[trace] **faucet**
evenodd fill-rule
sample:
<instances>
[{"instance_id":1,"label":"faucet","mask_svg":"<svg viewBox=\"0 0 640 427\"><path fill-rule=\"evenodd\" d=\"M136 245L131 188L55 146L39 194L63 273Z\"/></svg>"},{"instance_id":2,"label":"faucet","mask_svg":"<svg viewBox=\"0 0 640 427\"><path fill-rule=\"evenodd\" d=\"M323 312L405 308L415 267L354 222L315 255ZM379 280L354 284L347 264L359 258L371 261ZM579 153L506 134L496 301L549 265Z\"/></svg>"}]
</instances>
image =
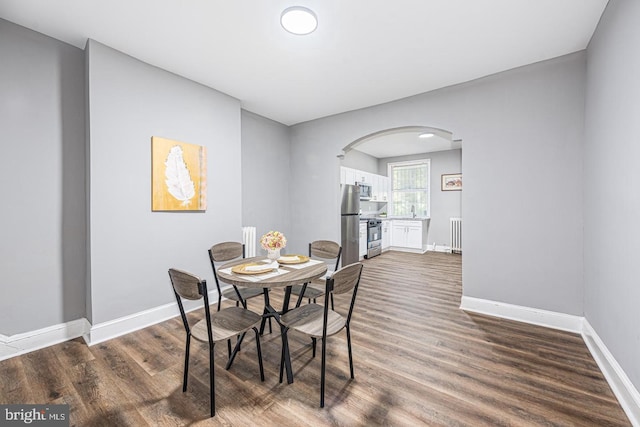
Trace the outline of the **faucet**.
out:
<instances>
[{"instance_id":1,"label":"faucet","mask_svg":"<svg viewBox=\"0 0 640 427\"><path fill-rule=\"evenodd\" d=\"M415 218L416 216L415 209L415 205L411 205L411 209L412 217Z\"/></svg>"}]
</instances>

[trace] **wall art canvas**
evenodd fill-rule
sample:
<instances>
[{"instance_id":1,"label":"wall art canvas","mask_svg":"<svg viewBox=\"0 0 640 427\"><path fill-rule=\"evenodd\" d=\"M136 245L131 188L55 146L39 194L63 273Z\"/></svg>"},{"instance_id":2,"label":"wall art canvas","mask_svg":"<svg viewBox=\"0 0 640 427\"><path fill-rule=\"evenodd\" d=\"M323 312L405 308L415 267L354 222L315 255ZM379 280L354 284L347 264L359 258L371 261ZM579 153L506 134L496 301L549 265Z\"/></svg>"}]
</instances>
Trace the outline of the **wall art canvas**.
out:
<instances>
[{"instance_id":1,"label":"wall art canvas","mask_svg":"<svg viewBox=\"0 0 640 427\"><path fill-rule=\"evenodd\" d=\"M152 136L152 211L206 211L206 147L177 141L160 137Z\"/></svg>"},{"instance_id":2,"label":"wall art canvas","mask_svg":"<svg viewBox=\"0 0 640 427\"><path fill-rule=\"evenodd\" d=\"M441 175L441 191L462 191L462 174L458 173L459 174L445 174Z\"/></svg>"}]
</instances>

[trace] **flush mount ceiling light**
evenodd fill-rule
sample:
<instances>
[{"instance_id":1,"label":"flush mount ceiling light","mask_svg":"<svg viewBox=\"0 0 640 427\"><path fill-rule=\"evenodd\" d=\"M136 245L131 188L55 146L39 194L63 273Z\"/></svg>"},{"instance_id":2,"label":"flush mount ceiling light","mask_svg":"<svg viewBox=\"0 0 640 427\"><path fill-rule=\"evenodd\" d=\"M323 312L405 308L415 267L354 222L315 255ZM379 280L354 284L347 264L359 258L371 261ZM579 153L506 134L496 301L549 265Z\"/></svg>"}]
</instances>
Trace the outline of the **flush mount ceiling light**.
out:
<instances>
[{"instance_id":1,"label":"flush mount ceiling light","mask_svg":"<svg viewBox=\"0 0 640 427\"><path fill-rule=\"evenodd\" d=\"M426 132L419 135L419 138L423 139L428 138L430 138L434 136L434 133L428 132Z\"/></svg>"},{"instance_id":2,"label":"flush mount ceiling light","mask_svg":"<svg viewBox=\"0 0 640 427\"><path fill-rule=\"evenodd\" d=\"M285 30L293 34L300 35L304 35L312 33L317 27L318 22L315 13L310 9L300 6L294 6L286 9L282 12L281 19L281 24Z\"/></svg>"}]
</instances>

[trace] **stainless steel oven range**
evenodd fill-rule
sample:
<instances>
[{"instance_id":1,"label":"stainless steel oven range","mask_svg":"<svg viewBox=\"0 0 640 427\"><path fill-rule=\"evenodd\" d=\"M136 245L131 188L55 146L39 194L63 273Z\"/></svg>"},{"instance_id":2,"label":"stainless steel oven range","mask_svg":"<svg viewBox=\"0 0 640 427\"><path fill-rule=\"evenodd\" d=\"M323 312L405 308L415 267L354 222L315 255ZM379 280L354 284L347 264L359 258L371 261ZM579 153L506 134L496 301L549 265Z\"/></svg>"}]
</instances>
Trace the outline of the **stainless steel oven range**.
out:
<instances>
[{"instance_id":1,"label":"stainless steel oven range","mask_svg":"<svg viewBox=\"0 0 640 427\"><path fill-rule=\"evenodd\" d=\"M370 258L381 254L382 250L381 246L382 238L382 227L380 219L369 219L367 223L367 253L365 258Z\"/></svg>"}]
</instances>

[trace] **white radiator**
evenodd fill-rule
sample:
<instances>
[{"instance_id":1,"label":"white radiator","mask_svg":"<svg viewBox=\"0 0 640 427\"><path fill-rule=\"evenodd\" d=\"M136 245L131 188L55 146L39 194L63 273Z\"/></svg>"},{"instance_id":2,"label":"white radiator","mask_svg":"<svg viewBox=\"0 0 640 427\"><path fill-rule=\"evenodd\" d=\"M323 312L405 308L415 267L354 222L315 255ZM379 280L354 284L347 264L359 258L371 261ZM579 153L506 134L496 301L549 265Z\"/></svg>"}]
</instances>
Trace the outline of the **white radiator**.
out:
<instances>
[{"instance_id":1,"label":"white radiator","mask_svg":"<svg viewBox=\"0 0 640 427\"><path fill-rule=\"evenodd\" d=\"M452 253L462 253L462 218L450 218L450 245Z\"/></svg>"},{"instance_id":2,"label":"white radiator","mask_svg":"<svg viewBox=\"0 0 640 427\"><path fill-rule=\"evenodd\" d=\"M256 247L257 243L256 238L256 227L250 226L242 227L243 242L245 246L245 257L256 257Z\"/></svg>"}]
</instances>

